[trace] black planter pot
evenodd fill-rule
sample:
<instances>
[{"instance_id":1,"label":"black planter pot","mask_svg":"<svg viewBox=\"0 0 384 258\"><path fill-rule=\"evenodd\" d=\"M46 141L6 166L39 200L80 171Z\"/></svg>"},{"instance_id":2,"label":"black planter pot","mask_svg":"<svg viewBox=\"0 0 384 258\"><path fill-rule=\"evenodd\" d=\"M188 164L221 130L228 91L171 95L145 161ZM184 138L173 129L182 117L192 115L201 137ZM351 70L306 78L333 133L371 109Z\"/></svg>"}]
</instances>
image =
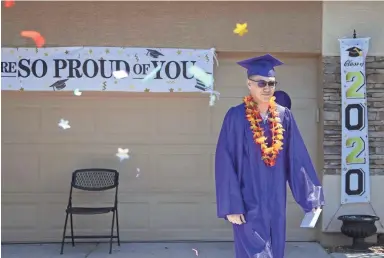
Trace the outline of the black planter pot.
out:
<instances>
[{"instance_id":1,"label":"black planter pot","mask_svg":"<svg viewBox=\"0 0 384 258\"><path fill-rule=\"evenodd\" d=\"M347 236L353 238L353 242L352 247L354 249L362 249L366 248L367 244L364 240L367 237L374 235L378 231L375 225L375 221L379 220L379 217L375 216L367 215L342 215L337 218L343 222L341 229L342 233Z\"/></svg>"}]
</instances>

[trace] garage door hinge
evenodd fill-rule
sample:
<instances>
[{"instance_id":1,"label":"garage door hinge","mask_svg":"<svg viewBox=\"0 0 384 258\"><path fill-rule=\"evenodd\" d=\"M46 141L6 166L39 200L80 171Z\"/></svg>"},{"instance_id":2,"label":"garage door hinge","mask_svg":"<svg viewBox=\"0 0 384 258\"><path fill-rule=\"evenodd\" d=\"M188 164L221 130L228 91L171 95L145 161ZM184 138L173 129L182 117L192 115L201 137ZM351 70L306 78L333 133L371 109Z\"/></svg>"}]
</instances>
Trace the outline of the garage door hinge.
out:
<instances>
[{"instance_id":1,"label":"garage door hinge","mask_svg":"<svg viewBox=\"0 0 384 258\"><path fill-rule=\"evenodd\" d=\"M319 123L320 121L320 111L318 107L316 110L316 122Z\"/></svg>"}]
</instances>

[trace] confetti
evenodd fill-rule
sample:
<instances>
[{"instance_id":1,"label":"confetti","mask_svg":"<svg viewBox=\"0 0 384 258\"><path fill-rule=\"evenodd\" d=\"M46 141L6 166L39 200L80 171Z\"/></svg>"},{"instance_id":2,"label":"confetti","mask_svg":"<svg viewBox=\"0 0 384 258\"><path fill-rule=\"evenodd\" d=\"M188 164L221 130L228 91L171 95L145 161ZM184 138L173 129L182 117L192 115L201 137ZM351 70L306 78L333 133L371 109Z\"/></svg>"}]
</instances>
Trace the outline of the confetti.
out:
<instances>
[{"instance_id":1,"label":"confetti","mask_svg":"<svg viewBox=\"0 0 384 258\"><path fill-rule=\"evenodd\" d=\"M247 23L241 24L238 23L237 22L236 27L233 32L236 34L240 35L238 36L243 36L244 34L248 32L247 27Z\"/></svg>"},{"instance_id":2,"label":"confetti","mask_svg":"<svg viewBox=\"0 0 384 258\"><path fill-rule=\"evenodd\" d=\"M155 78L156 74L156 73L160 71L162 67L160 66L158 66L147 75L142 79L142 82L147 82Z\"/></svg>"},{"instance_id":3,"label":"confetti","mask_svg":"<svg viewBox=\"0 0 384 258\"><path fill-rule=\"evenodd\" d=\"M210 106L214 106L217 99L218 101L220 94L218 91L215 91L210 88L208 91L204 91L201 93L209 93L210 95L209 107Z\"/></svg>"},{"instance_id":4,"label":"confetti","mask_svg":"<svg viewBox=\"0 0 384 258\"><path fill-rule=\"evenodd\" d=\"M74 95L77 96L81 96L82 94L82 93L79 89L75 89L74 91Z\"/></svg>"},{"instance_id":5,"label":"confetti","mask_svg":"<svg viewBox=\"0 0 384 258\"><path fill-rule=\"evenodd\" d=\"M128 73L127 72L123 70L118 70L120 71L114 71L113 74L116 79L120 79L128 77Z\"/></svg>"},{"instance_id":6,"label":"confetti","mask_svg":"<svg viewBox=\"0 0 384 258\"><path fill-rule=\"evenodd\" d=\"M5 0L4 3L4 7L9 8L13 7L15 5L15 1L13 0Z\"/></svg>"},{"instance_id":7,"label":"confetti","mask_svg":"<svg viewBox=\"0 0 384 258\"><path fill-rule=\"evenodd\" d=\"M211 96L210 94L210 99L209 104L210 106L214 106L216 100L216 96L212 94Z\"/></svg>"},{"instance_id":8,"label":"confetti","mask_svg":"<svg viewBox=\"0 0 384 258\"><path fill-rule=\"evenodd\" d=\"M58 126L65 130L71 128L70 124L69 126L69 121L67 120L61 119L59 123L58 122Z\"/></svg>"},{"instance_id":9,"label":"confetti","mask_svg":"<svg viewBox=\"0 0 384 258\"><path fill-rule=\"evenodd\" d=\"M129 159L129 155L128 154L129 150L128 148L126 149L118 148L118 153L117 151L116 155L118 158L119 156L120 162L124 160L125 159Z\"/></svg>"},{"instance_id":10,"label":"confetti","mask_svg":"<svg viewBox=\"0 0 384 258\"><path fill-rule=\"evenodd\" d=\"M196 78L202 82L203 82L206 87L211 87L213 84L214 80L212 75L206 73L204 70L197 66L192 66L188 68L188 72L194 76Z\"/></svg>"},{"instance_id":11,"label":"confetti","mask_svg":"<svg viewBox=\"0 0 384 258\"><path fill-rule=\"evenodd\" d=\"M140 173L140 168L135 169L137 170L137 173L136 178L139 177Z\"/></svg>"},{"instance_id":12,"label":"confetti","mask_svg":"<svg viewBox=\"0 0 384 258\"><path fill-rule=\"evenodd\" d=\"M22 31L21 34L21 36L31 38L33 39L38 49L39 48L45 45L45 40L39 33L35 31Z\"/></svg>"},{"instance_id":13,"label":"confetti","mask_svg":"<svg viewBox=\"0 0 384 258\"><path fill-rule=\"evenodd\" d=\"M196 256L198 256L198 250L194 249L191 250L195 251Z\"/></svg>"}]
</instances>

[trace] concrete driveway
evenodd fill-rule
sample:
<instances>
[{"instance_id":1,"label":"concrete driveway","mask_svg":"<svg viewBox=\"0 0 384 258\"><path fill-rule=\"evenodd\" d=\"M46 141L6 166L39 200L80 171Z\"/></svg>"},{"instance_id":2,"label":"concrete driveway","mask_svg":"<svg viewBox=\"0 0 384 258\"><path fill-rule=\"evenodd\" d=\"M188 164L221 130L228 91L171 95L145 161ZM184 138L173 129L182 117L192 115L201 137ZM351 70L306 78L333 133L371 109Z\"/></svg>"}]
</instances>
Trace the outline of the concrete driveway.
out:
<instances>
[{"instance_id":1,"label":"concrete driveway","mask_svg":"<svg viewBox=\"0 0 384 258\"><path fill-rule=\"evenodd\" d=\"M78 243L74 248L69 244L65 244L64 254L60 256L60 244L47 244L27 245L23 244L3 245L1 249L2 257L7 258L86 258L176 258L233 258L233 243L229 242L212 242L208 243L122 243L119 248L116 243L113 246L113 252L109 256L109 245L104 243L98 244ZM286 245L286 253L285 258L328 258L330 257L322 247L318 243L291 242Z\"/></svg>"}]
</instances>

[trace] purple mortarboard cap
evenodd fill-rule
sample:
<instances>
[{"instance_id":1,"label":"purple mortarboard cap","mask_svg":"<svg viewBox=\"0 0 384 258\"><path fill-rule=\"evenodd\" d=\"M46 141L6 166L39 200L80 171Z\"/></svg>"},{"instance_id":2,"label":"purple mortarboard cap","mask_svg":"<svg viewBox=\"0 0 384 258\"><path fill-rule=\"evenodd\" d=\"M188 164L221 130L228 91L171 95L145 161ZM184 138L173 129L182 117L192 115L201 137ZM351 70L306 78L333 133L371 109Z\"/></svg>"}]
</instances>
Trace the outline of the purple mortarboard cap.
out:
<instances>
[{"instance_id":1,"label":"purple mortarboard cap","mask_svg":"<svg viewBox=\"0 0 384 258\"><path fill-rule=\"evenodd\" d=\"M279 60L275 58L271 55L267 54L262 56L252 58L237 62L239 65L247 69L248 78L249 77L253 75L258 75L268 77L275 77L275 74L274 67L277 66L284 64Z\"/></svg>"},{"instance_id":2,"label":"purple mortarboard cap","mask_svg":"<svg viewBox=\"0 0 384 258\"><path fill-rule=\"evenodd\" d=\"M284 107L287 107L290 111L291 107L291 99L287 93L283 91L279 90L280 91L275 91L274 95L276 98L276 103Z\"/></svg>"}]
</instances>

